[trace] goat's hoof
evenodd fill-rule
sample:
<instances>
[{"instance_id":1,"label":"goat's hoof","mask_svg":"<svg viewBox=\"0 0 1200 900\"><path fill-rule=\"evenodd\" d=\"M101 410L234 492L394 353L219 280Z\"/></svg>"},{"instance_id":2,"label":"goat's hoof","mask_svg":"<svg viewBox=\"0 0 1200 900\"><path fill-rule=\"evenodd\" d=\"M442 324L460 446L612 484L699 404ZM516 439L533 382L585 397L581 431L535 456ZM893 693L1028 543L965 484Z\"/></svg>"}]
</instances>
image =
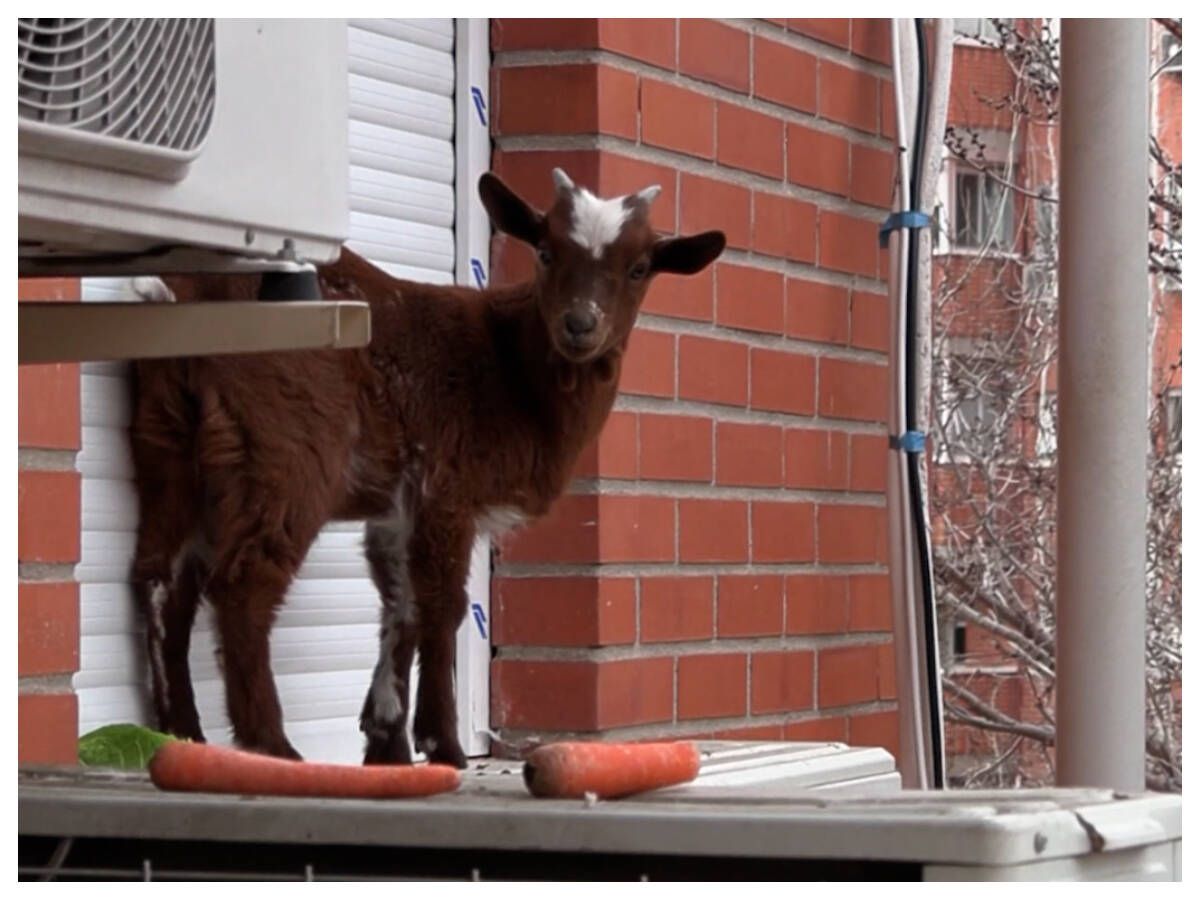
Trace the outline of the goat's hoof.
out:
<instances>
[{"instance_id":1,"label":"goat's hoof","mask_svg":"<svg viewBox=\"0 0 1200 900\"><path fill-rule=\"evenodd\" d=\"M381 736L369 735L363 761L363 765L412 765L412 757L407 738L401 728L398 735Z\"/></svg>"},{"instance_id":2,"label":"goat's hoof","mask_svg":"<svg viewBox=\"0 0 1200 900\"><path fill-rule=\"evenodd\" d=\"M429 762L450 765L463 770L467 767L467 759L456 739L446 739L428 738L417 739L417 749L425 753Z\"/></svg>"}]
</instances>

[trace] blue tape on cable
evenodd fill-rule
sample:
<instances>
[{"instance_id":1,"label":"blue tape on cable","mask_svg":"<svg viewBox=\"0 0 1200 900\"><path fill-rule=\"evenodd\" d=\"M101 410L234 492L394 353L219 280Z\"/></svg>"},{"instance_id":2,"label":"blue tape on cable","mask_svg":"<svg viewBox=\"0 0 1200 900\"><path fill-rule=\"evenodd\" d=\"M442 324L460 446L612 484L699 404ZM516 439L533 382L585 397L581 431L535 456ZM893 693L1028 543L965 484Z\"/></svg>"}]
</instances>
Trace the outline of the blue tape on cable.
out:
<instances>
[{"instance_id":1,"label":"blue tape on cable","mask_svg":"<svg viewBox=\"0 0 1200 900\"><path fill-rule=\"evenodd\" d=\"M919 453L924 452L926 440L926 433L921 431L909 431L899 436L891 436L889 442L892 448L901 450L908 453Z\"/></svg>"},{"instance_id":2,"label":"blue tape on cable","mask_svg":"<svg viewBox=\"0 0 1200 900\"><path fill-rule=\"evenodd\" d=\"M894 212L886 219L880 229L879 238L881 249L887 246L888 237L892 231L902 228L917 228L928 227L931 223L931 218L928 214L913 210Z\"/></svg>"}]
</instances>

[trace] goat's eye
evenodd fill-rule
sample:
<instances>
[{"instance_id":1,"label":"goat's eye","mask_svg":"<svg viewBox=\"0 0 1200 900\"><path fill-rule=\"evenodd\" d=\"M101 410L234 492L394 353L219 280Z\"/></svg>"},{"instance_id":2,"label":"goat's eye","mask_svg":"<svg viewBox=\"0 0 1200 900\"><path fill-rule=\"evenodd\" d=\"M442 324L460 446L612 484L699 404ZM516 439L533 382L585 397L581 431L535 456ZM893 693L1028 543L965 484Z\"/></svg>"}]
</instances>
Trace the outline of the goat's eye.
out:
<instances>
[{"instance_id":1,"label":"goat's eye","mask_svg":"<svg viewBox=\"0 0 1200 900\"><path fill-rule=\"evenodd\" d=\"M548 249L544 247L539 247L537 250L537 255L541 264L545 266L549 266L552 260L552 255Z\"/></svg>"},{"instance_id":2,"label":"goat's eye","mask_svg":"<svg viewBox=\"0 0 1200 900\"><path fill-rule=\"evenodd\" d=\"M638 262L631 267L628 274L631 279L636 280L640 280L646 277L649 271L649 266L647 262L643 260Z\"/></svg>"}]
</instances>

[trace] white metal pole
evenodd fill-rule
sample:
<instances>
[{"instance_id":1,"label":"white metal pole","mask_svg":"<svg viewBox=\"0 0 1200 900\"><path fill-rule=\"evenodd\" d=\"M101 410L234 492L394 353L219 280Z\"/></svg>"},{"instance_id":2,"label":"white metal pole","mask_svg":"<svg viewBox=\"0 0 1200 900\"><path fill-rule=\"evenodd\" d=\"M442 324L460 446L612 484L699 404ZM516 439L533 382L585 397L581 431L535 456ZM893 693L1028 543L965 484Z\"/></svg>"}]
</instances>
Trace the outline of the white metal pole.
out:
<instances>
[{"instance_id":1,"label":"white metal pole","mask_svg":"<svg viewBox=\"0 0 1200 900\"><path fill-rule=\"evenodd\" d=\"M1145 549L1147 422L1147 374L1148 32L1146 19L1064 19L1062 24L1061 195L1057 634L1057 778L1060 785L1092 785L1130 791L1144 790L1145 679Z\"/></svg>"}]
</instances>

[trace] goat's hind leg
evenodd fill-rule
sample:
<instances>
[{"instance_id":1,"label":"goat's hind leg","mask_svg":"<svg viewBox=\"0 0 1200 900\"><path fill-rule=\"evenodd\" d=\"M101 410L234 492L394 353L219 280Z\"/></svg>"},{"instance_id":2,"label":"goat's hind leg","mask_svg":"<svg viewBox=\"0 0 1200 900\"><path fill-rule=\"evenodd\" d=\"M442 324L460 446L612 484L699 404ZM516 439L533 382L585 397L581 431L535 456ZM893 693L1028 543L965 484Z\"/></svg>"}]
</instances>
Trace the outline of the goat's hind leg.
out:
<instances>
[{"instance_id":1,"label":"goat's hind leg","mask_svg":"<svg viewBox=\"0 0 1200 900\"><path fill-rule=\"evenodd\" d=\"M138 479L139 519L136 549L131 575L134 596L144 620L153 705L158 727L168 733L198 742L204 741L196 708L188 660L191 633L206 573L193 539L196 523L192 475L180 457L157 459L154 469L160 475L151 481L145 477ZM135 455L139 449L135 438Z\"/></svg>"}]
</instances>

